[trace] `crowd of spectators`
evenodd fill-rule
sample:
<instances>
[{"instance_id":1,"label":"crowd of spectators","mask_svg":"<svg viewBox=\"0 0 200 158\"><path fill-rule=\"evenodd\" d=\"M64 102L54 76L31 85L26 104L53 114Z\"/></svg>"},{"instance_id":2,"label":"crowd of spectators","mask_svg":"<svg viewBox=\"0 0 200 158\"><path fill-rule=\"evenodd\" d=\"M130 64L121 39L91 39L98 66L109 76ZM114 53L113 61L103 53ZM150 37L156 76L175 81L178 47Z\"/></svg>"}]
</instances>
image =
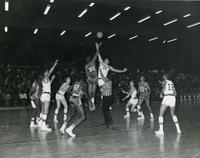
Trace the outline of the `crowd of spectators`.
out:
<instances>
[{"instance_id":1,"label":"crowd of spectators","mask_svg":"<svg viewBox=\"0 0 200 158\"><path fill-rule=\"evenodd\" d=\"M41 72L41 68L31 67L15 67L8 65L1 64L0 67L0 106L25 106L29 105L29 99L28 95L30 90L31 85L35 77ZM151 96L151 100L154 101L159 99L159 95L162 87L159 82L162 78L163 71L154 70L148 71L143 71L137 70L134 72L129 72L122 74L110 73L109 77L113 82L113 90L115 101L115 103L120 103L123 96L121 89L128 90L129 85L129 81L132 80L136 83L136 88L138 82L141 75L143 75L149 84L152 91ZM179 95L200 95L200 78L194 75L182 73L178 73L173 69L170 73L170 78L174 83L176 87L177 91ZM83 71L79 71L75 68L68 69L60 70L56 69L55 74L57 79L53 82L52 89L52 94L54 95L58 89L60 84L66 76L70 76L73 81L73 77L77 75L84 77L85 76Z\"/></svg>"}]
</instances>

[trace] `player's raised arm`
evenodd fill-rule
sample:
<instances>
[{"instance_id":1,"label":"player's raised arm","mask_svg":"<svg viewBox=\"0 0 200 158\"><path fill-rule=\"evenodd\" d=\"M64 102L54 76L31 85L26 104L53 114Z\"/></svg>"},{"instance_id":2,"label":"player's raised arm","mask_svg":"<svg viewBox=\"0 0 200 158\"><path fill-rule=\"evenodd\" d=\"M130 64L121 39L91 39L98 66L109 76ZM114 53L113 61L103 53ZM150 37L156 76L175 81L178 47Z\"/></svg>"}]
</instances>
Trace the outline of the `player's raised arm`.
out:
<instances>
[{"instance_id":1,"label":"player's raised arm","mask_svg":"<svg viewBox=\"0 0 200 158\"><path fill-rule=\"evenodd\" d=\"M110 70L117 73L123 73L127 71L127 68L125 68L122 70L116 69L111 66L110 65Z\"/></svg>"},{"instance_id":2,"label":"player's raised arm","mask_svg":"<svg viewBox=\"0 0 200 158\"><path fill-rule=\"evenodd\" d=\"M102 43L98 44L99 43L95 43L97 55L98 55L98 59L100 63L103 63L103 60L100 54L100 47Z\"/></svg>"},{"instance_id":3,"label":"player's raised arm","mask_svg":"<svg viewBox=\"0 0 200 158\"><path fill-rule=\"evenodd\" d=\"M49 71L47 75L48 78L54 70L58 63L58 59L57 59L54 64Z\"/></svg>"},{"instance_id":4,"label":"player's raised arm","mask_svg":"<svg viewBox=\"0 0 200 158\"><path fill-rule=\"evenodd\" d=\"M50 82L52 83L55 78L55 76L54 74L51 78Z\"/></svg>"},{"instance_id":5,"label":"player's raised arm","mask_svg":"<svg viewBox=\"0 0 200 158\"><path fill-rule=\"evenodd\" d=\"M98 56L98 51L97 51L92 60L93 64L95 62Z\"/></svg>"}]
</instances>

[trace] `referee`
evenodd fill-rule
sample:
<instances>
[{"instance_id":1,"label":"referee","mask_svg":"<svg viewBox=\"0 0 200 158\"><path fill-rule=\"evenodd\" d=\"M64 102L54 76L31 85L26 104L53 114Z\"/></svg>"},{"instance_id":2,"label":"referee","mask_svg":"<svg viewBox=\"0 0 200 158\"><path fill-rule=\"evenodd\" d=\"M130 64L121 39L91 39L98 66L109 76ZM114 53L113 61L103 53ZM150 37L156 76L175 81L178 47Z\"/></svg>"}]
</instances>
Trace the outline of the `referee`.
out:
<instances>
[{"instance_id":1,"label":"referee","mask_svg":"<svg viewBox=\"0 0 200 158\"><path fill-rule=\"evenodd\" d=\"M96 47L98 54L99 63L98 80L98 84L100 88L102 97L103 97L103 102L102 111L104 118L105 124L107 128L112 128L110 127L114 126L114 123L110 114L110 111L109 106L113 104L112 91L112 81L110 81L107 77L109 71L112 71L118 73L123 73L127 71L127 68L122 69L124 70L119 70L114 68L111 66L109 66L109 60L107 59L103 60L100 54L99 47L100 49L101 44L96 43Z\"/></svg>"}]
</instances>

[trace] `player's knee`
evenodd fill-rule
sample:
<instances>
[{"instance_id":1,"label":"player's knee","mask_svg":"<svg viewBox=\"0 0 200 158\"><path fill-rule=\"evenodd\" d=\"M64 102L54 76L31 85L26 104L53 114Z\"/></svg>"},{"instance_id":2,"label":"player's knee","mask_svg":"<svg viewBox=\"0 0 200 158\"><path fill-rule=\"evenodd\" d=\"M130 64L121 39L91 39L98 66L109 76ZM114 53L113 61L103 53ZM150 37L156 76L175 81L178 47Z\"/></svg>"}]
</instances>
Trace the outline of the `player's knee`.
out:
<instances>
[{"instance_id":1,"label":"player's knee","mask_svg":"<svg viewBox=\"0 0 200 158\"><path fill-rule=\"evenodd\" d=\"M58 108L55 110L55 114L58 114L59 109Z\"/></svg>"},{"instance_id":2,"label":"player's knee","mask_svg":"<svg viewBox=\"0 0 200 158\"><path fill-rule=\"evenodd\" d=\"M68 110L66 107L64 110L64 114L67 114Z\"/></svg>"},{"instance_id":3,"label":"player's knee","mask_svg":"<svg viewBox=\"0 0 200 158\"><path fill-rule=\"evenodd\" d=\"M172 117L175 124L176 123L178 122L177 116L173 115L175 116Z\"/></svg>"},{"instance_id":4,"label":"player's knee","mask_svg":"<svg viewBox=\"0 0 200 158\"><path fill-rule=\"evenodd\" d=\"M159 123L162 124L163 124L164 121L163 116L159 116Z\"/></svg>"}]
</instances>

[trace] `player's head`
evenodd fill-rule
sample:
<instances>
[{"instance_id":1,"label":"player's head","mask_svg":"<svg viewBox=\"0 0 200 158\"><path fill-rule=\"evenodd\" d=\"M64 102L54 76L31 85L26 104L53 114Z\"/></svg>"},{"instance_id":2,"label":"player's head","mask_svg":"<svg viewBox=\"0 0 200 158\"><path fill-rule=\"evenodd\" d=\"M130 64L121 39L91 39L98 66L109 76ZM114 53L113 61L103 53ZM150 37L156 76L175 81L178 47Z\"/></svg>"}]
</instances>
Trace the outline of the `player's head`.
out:
<instances>
[{"instance_id":1,"label":"player's head","mask_svg":"<svg viewBox=\"0 0 200 158\"><path fill-rule=\"evenodd\" d=\"M141 76L140 79L140 81L143 81L141 82L145 81L145 77L143 76Z\"/></svg>"},{"instance_id":2,"label":"player's head","mask_svg":"<svg viewBox=\"0 0 200 158\"><path fill-rule=\"evenodd\" d=\"M70 84L71 80L70 76L69 78L68 76L65 80L67 84Z\"/></svg>"},{"instance_id":3,"label":"player's head","mask_svg":"<svg viewBox=\"0 0 200 158\"><path fill-rule=\"evenodd\" d=\"M44 76L47 76L49 72L48 69L44 71Z\"/></svg>"},{"instance_id":4,"label":"player's head","mask_svg":"<svg viewBox=\"0 0 200 158\"><path fill-rule=\"evenodd\" d=\"M92 61L90 60L92 60L90 56L89 55L86 59L87 64L88 63Z\"/></svg>"},{"instance_id":5,"label":"player's head","mask_svg":"<svg viewBox=\"0 0 200 158\"><path fill-rule=\"evenodd\" d=\"M130 83L130 87L133 87L134 85L134 83L131 79Z\"/></svg>"},{"instance_id":6,"label":"player's head","mask_svg":"<svg viewBox=\"0 0 200 158\"><path fill-rule=\"evenodd\" d=\"M168 79L168 75L167 74L163 74L163 80L167 80Z\"/></svg>"},{"instance_id":7,"label":"player's head","mask_svg":"<svg viewBox=\"0 0 200 158\"><path fill-rule=\"evenodd\" d=\"M110 63L108 58L107 57L104 61L105 64L109 64Z\"/></svg>"}]
</instances>

